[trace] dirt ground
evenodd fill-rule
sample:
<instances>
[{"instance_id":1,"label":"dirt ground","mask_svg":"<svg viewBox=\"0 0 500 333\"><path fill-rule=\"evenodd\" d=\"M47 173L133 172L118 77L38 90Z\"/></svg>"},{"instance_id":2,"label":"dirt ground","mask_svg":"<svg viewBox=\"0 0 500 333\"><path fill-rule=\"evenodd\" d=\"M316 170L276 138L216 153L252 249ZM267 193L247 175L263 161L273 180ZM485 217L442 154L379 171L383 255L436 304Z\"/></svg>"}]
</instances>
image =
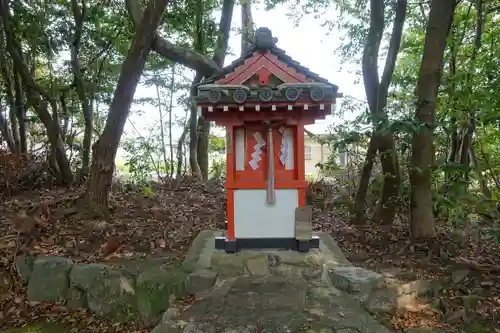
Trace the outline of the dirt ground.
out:
<instances>
[{"instance_id":1,"label":"dirt ground","mask_svg":"<svg viewBox=\"0 0 500 333\"><path fill-rule=\"evenodd\" d=\"M112 217L105 221L92 221L81 219L76 203L82 189L40 191L9 198L0 203L0 330L43 321L62 323L76 332L146 332L133 323L118 324L94 316L83 310L69 310L58 304L39 304L25 300L25 289L14 272L12 264L16 252L23 251L68 256L79 262L93 262L121 258L139 258L151 255L168 255L175 259L182 259L192 240L201 229L224 229L224 187L216 181L203 184L190 181L173 190L158 185L146 196L132 192L121 191L112 194ZM348 258L356 265L376 270L391 267L403 268L412 272L412 278L438 279L447 285L442 294L431 299L422 299L421 303L394 315L380 318L401 333L409 328L424 326L445 328L450 331L474 333L500 333L500 246L494 238L479 241L473 231L462 230L457 234L440 225L437 239L430 243L411 244L405 218L401 218L391 227L369 225L354 227L347 223L348 217L342 209L314 209L314 229L332 234ZM189 306L190 298L177 301Z\"/></svg>"}]
</instances>

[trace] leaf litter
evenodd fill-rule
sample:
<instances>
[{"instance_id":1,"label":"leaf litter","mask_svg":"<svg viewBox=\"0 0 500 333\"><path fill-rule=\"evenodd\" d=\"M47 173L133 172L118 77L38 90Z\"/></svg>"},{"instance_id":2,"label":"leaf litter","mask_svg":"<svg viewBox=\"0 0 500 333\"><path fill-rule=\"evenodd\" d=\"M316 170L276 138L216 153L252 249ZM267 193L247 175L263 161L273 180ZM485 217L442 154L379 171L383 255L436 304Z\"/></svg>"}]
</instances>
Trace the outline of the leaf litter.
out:
<instances>
[{"instance_id":1,"label":"leaf litter","mask_svg":"<svg viewBox=\"0 0 500 333\"><path fill-rule=\"evenodd\" d=\"M111 217L106 220L81 220L76 202L83 188L73 188L69 190L41 190L13 197L0 203L0 329L18 327L42 321L64 324L73 332L149 332L135 323L117 323L95 316L84 310L70 310L60 304L28 302L25 297L25 288L16 276L12 265L15 253L20 251L49 255L64 255L78 262L96 262L124 258L140 258L159 255L182 259L192 241L199 231L206 229L223 229L225 218L225 193L222 184L216 181L201 183L187 178L176 190L156 184L150 197L131 191L120 191L111 193ZM445 285L440 294L421 299L420 303L391 315L383 315L379 318L397 331L403 332L410 328L427 326L444 329L451 332L499 333L500 297L500 245L492 241L477 242L470 236L461 236L459 240L449 229L439 225L437 238L433 242L411 243L407 219L401 218L391 227L373 225L355 226L349 224L347 214L341 209L314 208L314 229L332 234L350 261L359 266L374 270L396 268L412 272L408 280L423 279L444 281ZM184 307L188 307L194 298L177 300ZM454 278L461 269L464 273L461 278Z\"/></svg>"}]
</instances>

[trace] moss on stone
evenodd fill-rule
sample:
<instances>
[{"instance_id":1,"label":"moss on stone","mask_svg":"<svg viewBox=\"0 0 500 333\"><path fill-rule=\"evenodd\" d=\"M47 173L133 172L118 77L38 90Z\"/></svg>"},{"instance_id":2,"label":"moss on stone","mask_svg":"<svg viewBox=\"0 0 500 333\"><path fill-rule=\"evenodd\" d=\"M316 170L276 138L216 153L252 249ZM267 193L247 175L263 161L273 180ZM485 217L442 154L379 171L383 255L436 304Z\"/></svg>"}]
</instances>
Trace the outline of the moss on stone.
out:
<instances>
[{"instance_id":1,"label":"moss on stone","mask_svg":"<svg viewBox=\"0 0 500 333\"><path fill-rule=\"evenodd\" d=\"M138 319L138 314L136 306L134 281L119 271L109 270L104 270L93 280L87 293L88 306L96 314L107 317L120 322Z\"/></svg>"},{"instance_id":2,"label":"moss on stone","mask_svg":"<svg viewBox=\"0 0 500 333\"><path fill-rule=\"evenodd\" d=\"M187 276L184 270L180 268L170 267L153 267L140 274L137 280L136 293L138 309L142 317L144 324L148 326L153 325L160 319L161 315L169 306L172 301L177 297L184 295L186 288L186 280Z\"/></svg>"}]
</instances>

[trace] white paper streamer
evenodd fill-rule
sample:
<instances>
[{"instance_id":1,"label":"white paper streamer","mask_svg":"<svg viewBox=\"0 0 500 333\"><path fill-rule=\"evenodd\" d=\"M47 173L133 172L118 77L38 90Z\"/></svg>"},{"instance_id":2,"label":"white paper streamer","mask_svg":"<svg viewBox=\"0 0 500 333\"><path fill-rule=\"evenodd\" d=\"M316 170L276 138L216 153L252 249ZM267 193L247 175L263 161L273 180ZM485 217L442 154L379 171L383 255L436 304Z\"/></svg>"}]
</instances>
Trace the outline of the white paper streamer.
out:
<instances>
[{"instance_id":1,"label":"white paper streamer","mask_svg":"<svg viewBox=\"0 0 500 333\"><path fill-rule=\"evenodd\" d=\"M262 136L259 132L255 132L253 135L257 143L253 146L253 151L251 155L252 159L249 162L250 167L254 170L258 169L259 166L258 163L262 158L261 157L261 148L265 146L265 142Z\"/></svg>"}]
</instances>

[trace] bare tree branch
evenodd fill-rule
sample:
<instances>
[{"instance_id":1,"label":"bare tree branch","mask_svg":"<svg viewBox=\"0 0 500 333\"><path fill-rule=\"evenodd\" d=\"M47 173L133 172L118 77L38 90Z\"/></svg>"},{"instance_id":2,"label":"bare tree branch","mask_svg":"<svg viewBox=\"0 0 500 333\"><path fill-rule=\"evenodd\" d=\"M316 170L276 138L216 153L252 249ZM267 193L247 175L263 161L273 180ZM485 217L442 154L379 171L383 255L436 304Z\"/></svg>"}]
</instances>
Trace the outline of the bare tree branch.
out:
<instances>
[{"instance_id":1,"label":"bare tree branch","mask_svg":"<svg viewBox=\"0 0 500 333\"><path fill-rule=\"evenodd\" d=\"M211 59L191 49L176 45L168 41L156 33L153 48L160 55L177 63L185 66L203 74L205 76L210 76L220 71L220 67ZM125 0L126 7L135 27L137 27L138 23L143 15L143 11L141 7L140 1L134 0Z\"/></svg>"}]
</instances>

